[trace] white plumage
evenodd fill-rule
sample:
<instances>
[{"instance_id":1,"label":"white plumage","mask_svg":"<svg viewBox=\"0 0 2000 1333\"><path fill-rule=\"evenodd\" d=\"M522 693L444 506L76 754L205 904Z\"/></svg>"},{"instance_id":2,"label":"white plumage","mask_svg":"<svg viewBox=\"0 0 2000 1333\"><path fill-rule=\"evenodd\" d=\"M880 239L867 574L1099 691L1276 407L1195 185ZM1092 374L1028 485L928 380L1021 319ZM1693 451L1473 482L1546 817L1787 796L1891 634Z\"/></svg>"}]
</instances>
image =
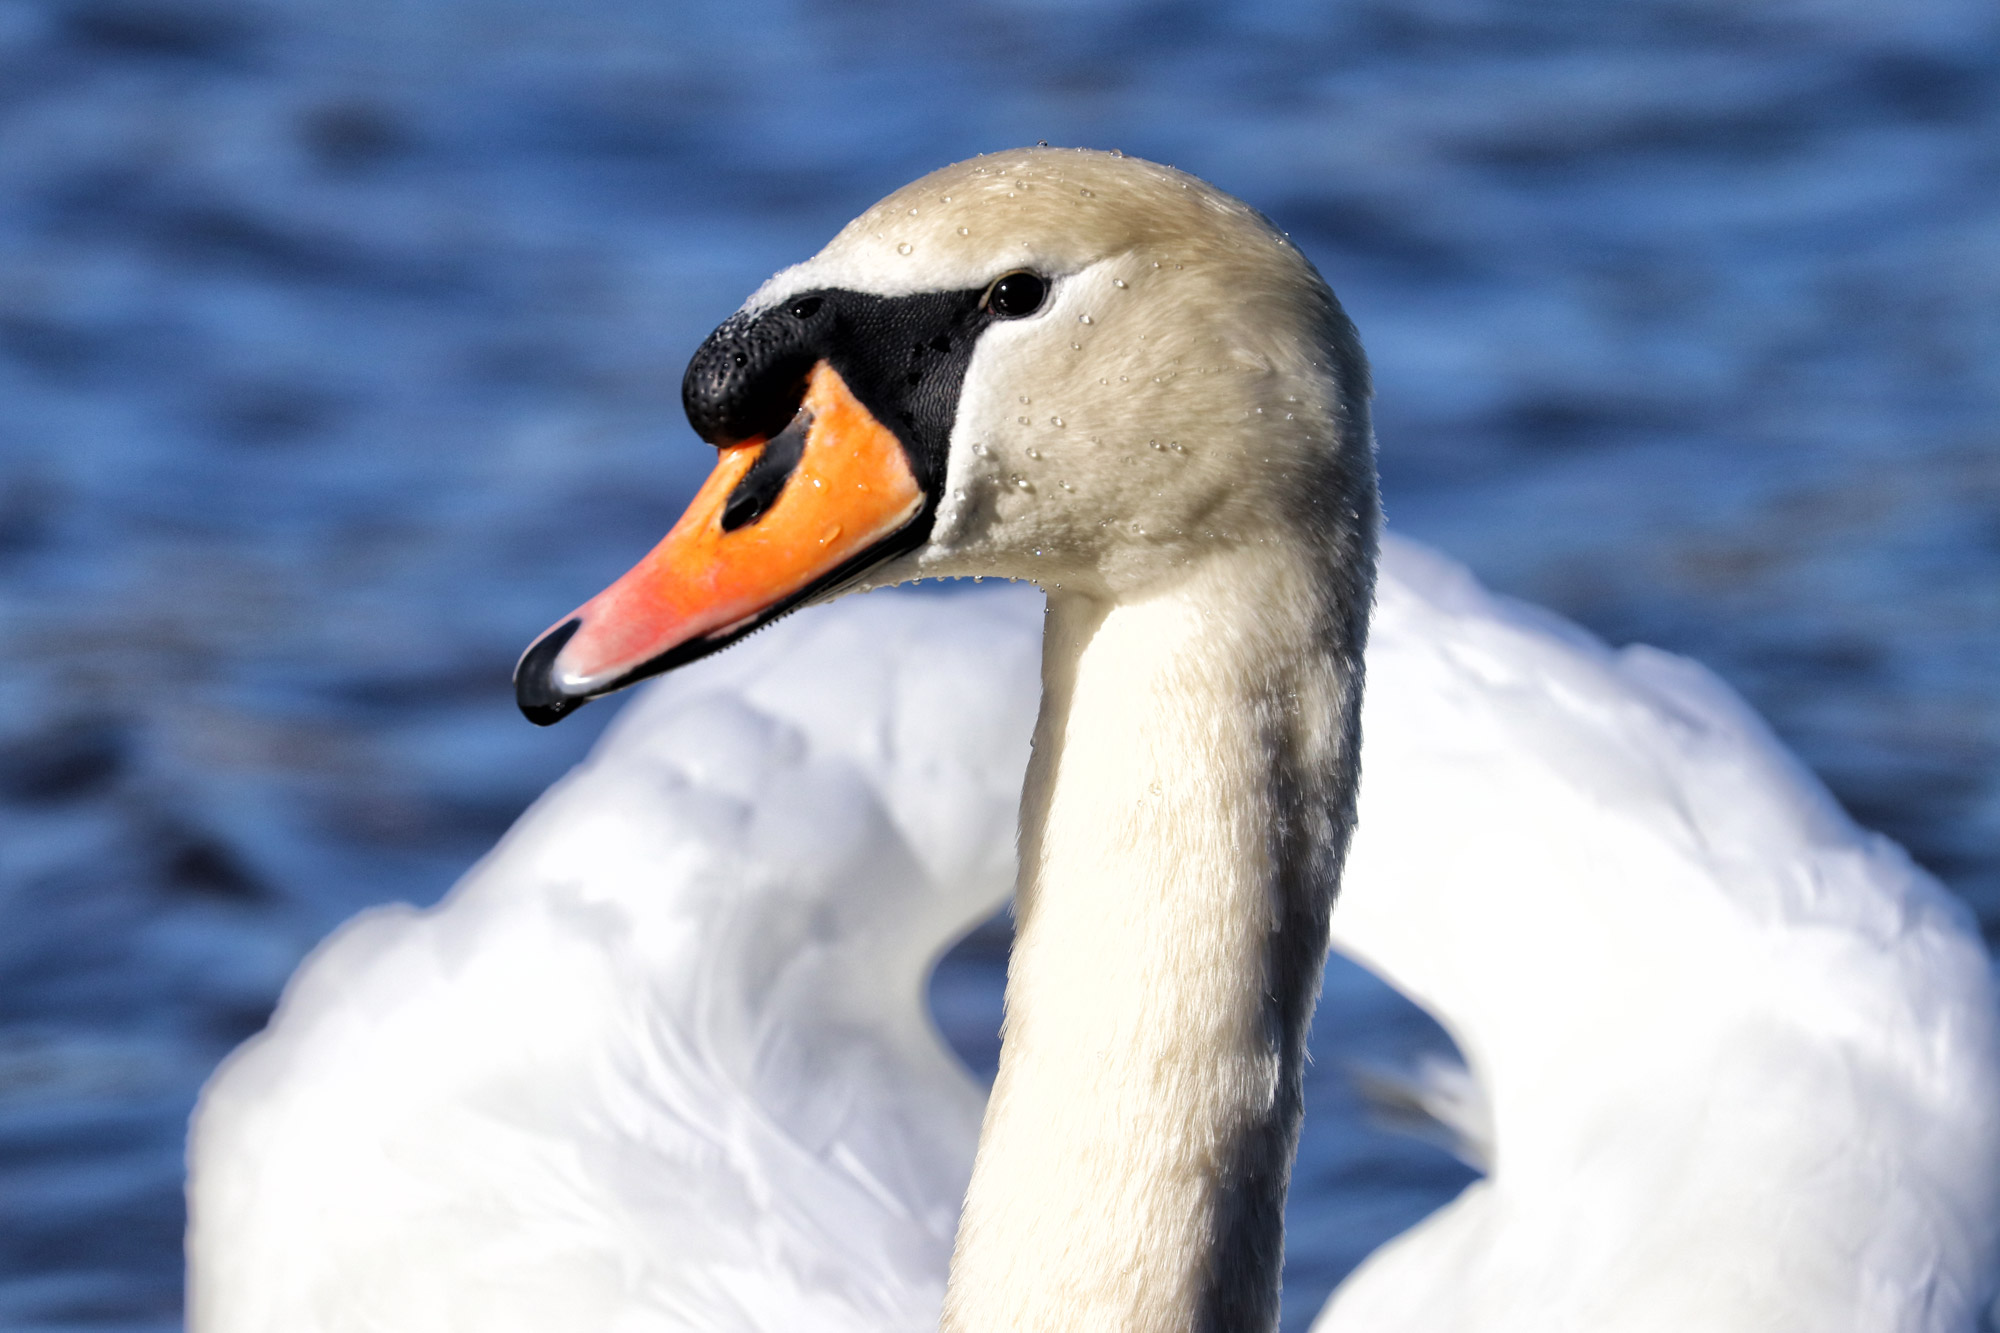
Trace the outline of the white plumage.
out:
<instances>
[{"instance_id":1,"label":"white plumage","mask_svg":"<svg viewBox=\"0 0 2000 1333\"><path fill-rule=\"evenodd\" d=\"M1333 934L1336 942L1441 1019L1466 1055L1487 1109L1493 1169L1454 1203L1377 1253L1337 1293L1317 1329L1967 1330L1991 1291L2000 1214L2000 1050L1990 965L1965 910L1890 842L1858 830L1737 697L1698 665L1642 646L1613 653L1551 616L1485 595L1461 569L1405 543L1386 562L1370 659L1361 819Z\"/></svg>"},{"instance_id":2,"label":"white plumage","mask_svg":"<svg viewBox=\"0 0 2000 1333\"><path fill-rule=\"evenodd\" d=\"M647 687L580 770L554 789L438 909L374 911L331 939L301 971L271 1029L232 1060L205 1094L191 1149L191 1327L202 1331L922 1329L933 1325L978 1120L978 1095L929 1030L920 983L928 962L1011 886L1013 817L1038 685L1039 598L996 588L975 596L877 595L802 614L734 651ZM1441 556L1387 542L1369 662L1361 815L1334 940L1433 1012L1461 1043L1490 1112L1493 1174L1367 1262L1329 1305L1320 1329L1969 1330L1990 1290L2000 1216L2000 1053L1989 964L1961 908L1889 843L1857 830L1733 694L1696 665L1643 648L1614 654L1548 615L1488 596Z\"/></svg>"}]
</instances>

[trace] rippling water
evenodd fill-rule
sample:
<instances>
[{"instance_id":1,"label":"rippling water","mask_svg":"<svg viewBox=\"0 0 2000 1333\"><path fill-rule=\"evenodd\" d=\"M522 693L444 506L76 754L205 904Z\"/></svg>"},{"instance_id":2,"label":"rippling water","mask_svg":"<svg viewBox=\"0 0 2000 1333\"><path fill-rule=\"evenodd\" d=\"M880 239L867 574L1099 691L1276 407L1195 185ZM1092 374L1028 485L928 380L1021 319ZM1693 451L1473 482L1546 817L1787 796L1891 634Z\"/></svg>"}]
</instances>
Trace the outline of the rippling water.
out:
<instances>
[{"instance_id":1,"label":"rippling water","mask_svg":"<svg viewBox=\"0 0 2000 1333\"><path fill-rule=\"evenodd\" d=\"M1038 139L1118 148L1185 166L1265 208L1328 273L1372 347L1390 521L1615 640L1644 639L1699 656L1744 690L1863 820L1892 832L2000 925L2000 18L1985 0L1739 4L1731 0L1357 0L1353 4L671 5L638 1L0 0L0 1223L0 1326L160 1328L178 1317L179 1139L200 1078L261 1021L299 955L346 914L380 899L432 900L590 741L609 707L545 733L514 716L506 676L522 644L642 553L678 511L706 462L677 410L678 371L698 339L771 270L804 256L874 197L946 160ZM1290 1328L1362 1253L1462 1187L1467 1174L1438 1151L1367 1128L1341 1068L1321 1063L1293 1215ZM1338 969L1323 1039L1353 1062L1394 1060L1440 1037L1363 975ZM937 986L942 1010L975 1061L992 1015L999 942L985 937L957 954Z\"/></svg>"}]
</instances>

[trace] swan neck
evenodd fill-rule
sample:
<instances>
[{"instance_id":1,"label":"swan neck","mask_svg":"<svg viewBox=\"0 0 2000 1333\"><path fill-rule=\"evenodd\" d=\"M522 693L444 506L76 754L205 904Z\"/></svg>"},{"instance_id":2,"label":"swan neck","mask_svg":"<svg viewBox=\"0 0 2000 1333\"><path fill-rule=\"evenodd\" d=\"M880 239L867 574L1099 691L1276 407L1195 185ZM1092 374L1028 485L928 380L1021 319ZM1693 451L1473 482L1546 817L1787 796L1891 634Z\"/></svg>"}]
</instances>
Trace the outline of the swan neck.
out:
<instances>
[{"instance_id":1,"label":"swan neck","mask_svg":"<svg viewBox=\"0 0 2000 1333\"><path fill-rule=\"evenodd\" d=\"M1276 1328L1284 1196L1297 1139L1304 1040L1322 969L1331 904L1352 818L1361 619L1306 560L1260 549L1217 556L1170 587L1115 601L1052 592L1044 643L1044 695L1023 802L1020 873L1001 1062L961 1223L944 1318L947 1333L1005 1329L1256 1330Z\"/></svg>"}]
</instances>

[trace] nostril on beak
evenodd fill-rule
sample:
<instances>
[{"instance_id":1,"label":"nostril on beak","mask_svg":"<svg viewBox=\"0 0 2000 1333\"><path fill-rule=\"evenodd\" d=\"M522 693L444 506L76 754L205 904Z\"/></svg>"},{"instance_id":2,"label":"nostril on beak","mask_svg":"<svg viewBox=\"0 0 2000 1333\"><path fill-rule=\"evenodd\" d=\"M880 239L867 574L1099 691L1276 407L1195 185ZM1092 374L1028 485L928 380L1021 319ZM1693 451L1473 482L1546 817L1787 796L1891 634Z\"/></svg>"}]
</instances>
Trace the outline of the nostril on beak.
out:
<instances>
[{"instance_id":1,"label":"nostril on beak","mask_svg":"<svg viewBox=\"0 0 2000 1333\"><path fill-rule=\"evenodd\" d=\"M581 619L573 618L548 632L529 647L517 665L514 675L517 705L528 720L539 726L552 725L584 702L584 698L567 695L555 679L555 663L563 648L580 628Z\"/></svg>"}]
</instances>

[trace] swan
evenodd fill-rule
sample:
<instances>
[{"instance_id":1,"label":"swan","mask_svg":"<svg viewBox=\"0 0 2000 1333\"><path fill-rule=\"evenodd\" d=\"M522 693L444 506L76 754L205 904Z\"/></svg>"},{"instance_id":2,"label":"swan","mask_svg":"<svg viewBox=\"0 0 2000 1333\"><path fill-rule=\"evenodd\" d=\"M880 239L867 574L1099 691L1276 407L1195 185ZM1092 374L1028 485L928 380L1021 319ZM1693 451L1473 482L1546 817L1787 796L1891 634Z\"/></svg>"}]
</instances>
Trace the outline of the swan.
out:
<instances>
[{"instance_id":1,"label":"swan","mask_svg":"<svg viewBox=\"0 0 2000 1333\"><path fill-rule=\"evenodd\" d=\"M1487 1164L1486 1179L1362 1265L1316 1328L1965 1329L1990 1293L2000 1222L2000 1035L1989 965L1961 910L1889 843L1861 834L1718 681L1666 654L1610 651L1547 616L1490 597L1438 556L1388 539L1378 580L1366 369L1350 327L1308 263L1256 213L1189 176L1119 155L1028 149L950 167L888 197L810 260L773 278L697 352L686 383L691 422L720 449L717 471L655 553L530 648L516 682L536 721L673 666L436 911L376 910L342 930L301 967L272 1023L211 1080L189 1138L191 1329L1269 1329L1307 1030L1348 830L1357 828L1331 937L1441 1019L1468 1060L1451 1118ZM938 951L1015 889L1017 923L1000 1072L986 1105L927 1027L921 981ZM970 573L1038 583L1047 599L889 594L809 610L719 658L696 662L809 601L916 578ZM1366 785L1356 774L1364 631L1372 598Z\"/></svg>"}]
</instances>

